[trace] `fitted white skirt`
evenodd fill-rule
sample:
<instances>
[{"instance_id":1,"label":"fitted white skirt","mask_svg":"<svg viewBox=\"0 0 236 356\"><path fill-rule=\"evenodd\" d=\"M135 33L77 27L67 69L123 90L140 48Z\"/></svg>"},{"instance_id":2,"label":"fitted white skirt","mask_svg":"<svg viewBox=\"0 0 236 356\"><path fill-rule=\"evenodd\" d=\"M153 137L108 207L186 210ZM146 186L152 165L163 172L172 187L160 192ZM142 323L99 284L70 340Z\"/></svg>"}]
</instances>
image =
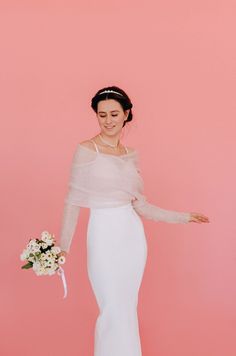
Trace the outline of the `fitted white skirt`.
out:
<instances>
[{"instance_id":1,"label":"fitted white skirt","mask_svg":"<svg viewBox=\"0 0 236 356\"><path fill-rule=\"evenodd\" d=\"M147 256L147 246L145 233L142 220L135 211L131 202L126 205L110 208L91 208L88 224L87 237L87 268L89 278L100 312L96 321L94 336L94 356L142 356L137 310L138 298L138 294L144 272Z\"/></svg>"}]
</instances>

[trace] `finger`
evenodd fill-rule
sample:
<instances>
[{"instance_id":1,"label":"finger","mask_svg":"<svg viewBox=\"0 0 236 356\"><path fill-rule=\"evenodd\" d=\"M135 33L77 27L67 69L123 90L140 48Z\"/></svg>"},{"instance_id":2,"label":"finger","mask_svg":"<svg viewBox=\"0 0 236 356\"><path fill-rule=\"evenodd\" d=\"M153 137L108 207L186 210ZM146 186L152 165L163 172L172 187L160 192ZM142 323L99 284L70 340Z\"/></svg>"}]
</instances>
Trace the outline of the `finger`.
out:
<instances>
[{"instance_id":1,"label":"finger","mask_svg":"<svg viewBox=\"0 0 236 356\"><path fill-rule=\"evenodd\" d=\"M200 218L202 222L209 222L208 218L206 217L202 217Z\"/></svg>"},{"instance_id":2,"label":"finger","mask_svg":"<svg viewBox=\"0 0 236 356\"><path fill-rule=\"evenodd\" d=\"M192 222L199 223L201 222L197 219L199 218L193 217L192 220Z\"/></svg>"}]
</instances>

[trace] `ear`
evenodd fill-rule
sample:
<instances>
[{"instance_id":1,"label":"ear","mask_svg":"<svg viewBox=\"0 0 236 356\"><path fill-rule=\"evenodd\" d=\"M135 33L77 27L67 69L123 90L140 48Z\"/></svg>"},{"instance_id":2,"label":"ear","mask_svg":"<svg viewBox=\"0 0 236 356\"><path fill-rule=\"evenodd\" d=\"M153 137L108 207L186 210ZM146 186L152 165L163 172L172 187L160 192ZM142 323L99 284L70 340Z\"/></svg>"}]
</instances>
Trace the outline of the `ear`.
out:
<instances>
[{"instance_id":1,"label":"ear","mask_svg":"<svg viewBox=\"0 0 236 356\"><path fill-rule=\"evenodd\" d=\"M127 109L126 111L125 109L125 115L127 120L130 110L131 109ZM126 120L125 119L125 121L126 121Z\"/></svg>"}]
</instances>

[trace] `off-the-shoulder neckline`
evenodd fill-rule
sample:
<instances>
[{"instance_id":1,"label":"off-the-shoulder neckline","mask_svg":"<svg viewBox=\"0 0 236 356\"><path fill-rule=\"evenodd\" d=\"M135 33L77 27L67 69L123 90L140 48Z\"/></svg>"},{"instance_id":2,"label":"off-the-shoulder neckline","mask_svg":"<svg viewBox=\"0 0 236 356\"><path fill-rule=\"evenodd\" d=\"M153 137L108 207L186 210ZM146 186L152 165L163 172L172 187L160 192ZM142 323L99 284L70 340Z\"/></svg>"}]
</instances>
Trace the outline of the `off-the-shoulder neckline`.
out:
<instances>
[{"instance_id":1,"label":"off-the-shoulder neckline","mask_svg":"<svg viewBox=\"0 0 236 356\"><path fill-rule=\"evenodd\" d=\"M135 155L137 154L137 150L134 149L133 151L126 153L125 153L121 155L116 155L100 152L101 151L97 152L96 150L93 150L85 146L80 144L79 142L78 144L79 146L83 148L88 150L89 151L94 152L96 154L112 157L119 158L129 156L135 154Z\"/></svg>"}]
</instances>

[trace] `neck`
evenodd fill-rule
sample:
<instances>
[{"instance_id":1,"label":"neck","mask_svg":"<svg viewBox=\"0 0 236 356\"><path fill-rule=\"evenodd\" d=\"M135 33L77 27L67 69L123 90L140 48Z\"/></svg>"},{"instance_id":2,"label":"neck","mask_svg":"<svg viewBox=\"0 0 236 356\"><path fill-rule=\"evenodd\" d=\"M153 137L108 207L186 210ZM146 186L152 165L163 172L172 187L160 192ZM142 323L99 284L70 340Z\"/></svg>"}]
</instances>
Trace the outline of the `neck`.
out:
<instances>
[{"instance_id":1,"label":"neck","mask_svg":"<svg viewBox=\"0 0 236 356\"><path fill-rule=\"evenodd\" d=\"M112 137L100 132L100 134L99 134L103 140L107 142L109 144L117 147L119 145L120 139L120 135L112 136Z\"/></svg>"}]
</instances>

